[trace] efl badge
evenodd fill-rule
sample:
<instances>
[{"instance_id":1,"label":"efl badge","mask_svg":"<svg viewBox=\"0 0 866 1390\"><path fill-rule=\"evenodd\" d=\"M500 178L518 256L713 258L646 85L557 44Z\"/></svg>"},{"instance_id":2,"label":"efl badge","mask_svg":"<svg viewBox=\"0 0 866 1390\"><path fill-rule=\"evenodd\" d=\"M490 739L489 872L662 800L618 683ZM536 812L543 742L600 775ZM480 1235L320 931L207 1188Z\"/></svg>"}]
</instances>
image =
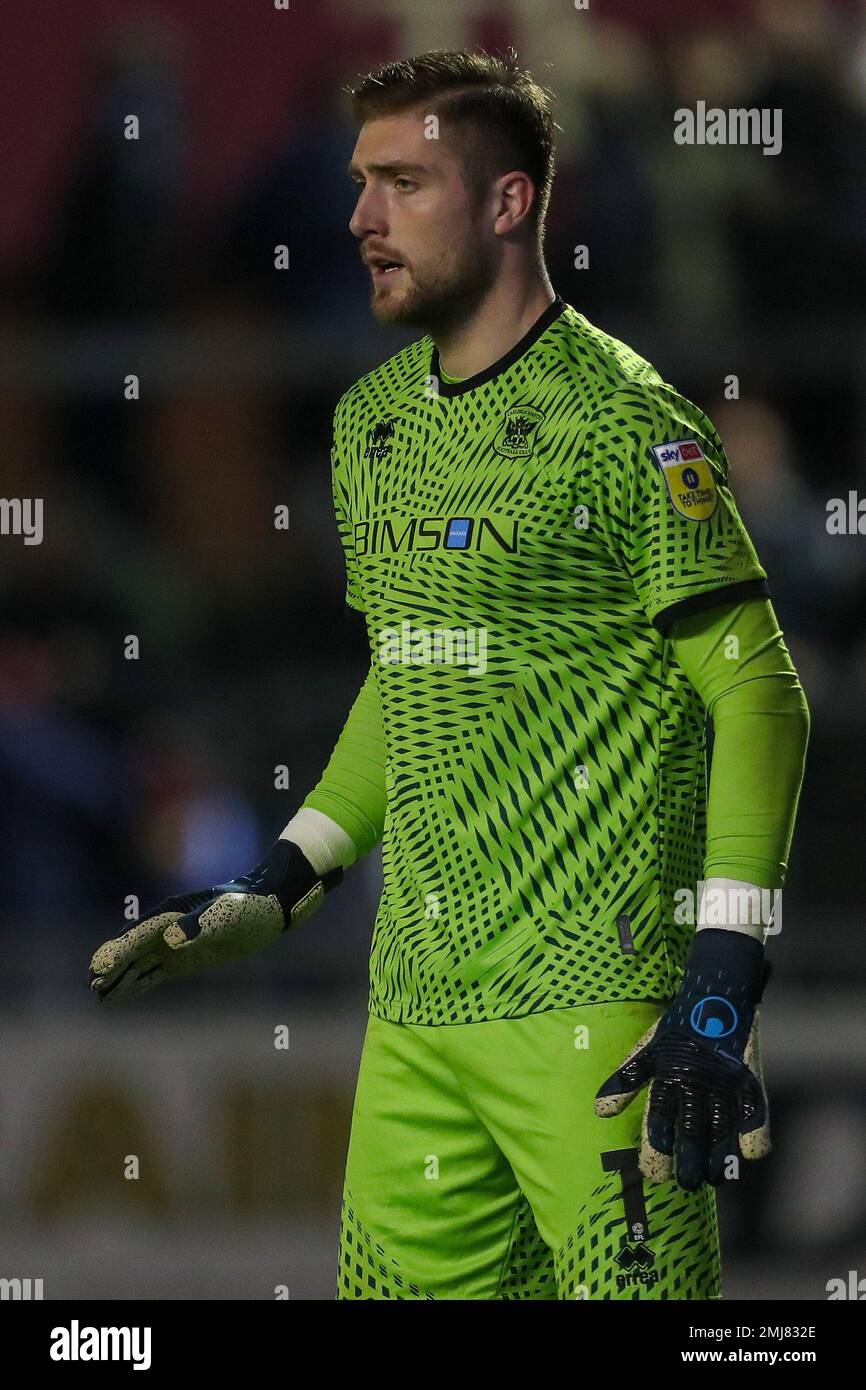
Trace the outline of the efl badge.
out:
<instances>
[{"instance_id":1,"label":"efl badge","mask_svg":"<svg viewBox=\"0 0 866 1390\"><path fill-rule=\"evenodd\" d=\"M495 450L502 455L514 458L531 456L535 445L535 436L539 425L544 419L543 413L532 406L516 406L506 410L503 424L497 436L494 446Z\"/></svg>"},{"instance_id":2,"label":"efl badge","mask_svg":"<svg viewBox=\"0 0 866 1390\"><path fill-rule=\"evenodd\" d=\"M716 508L717 496L713 474L699 444L694 440L684 440L653 446L652 451L662 470L671 500L679 513L689 520L701 521L710 517Z\"/></svg>"}]
</instances>

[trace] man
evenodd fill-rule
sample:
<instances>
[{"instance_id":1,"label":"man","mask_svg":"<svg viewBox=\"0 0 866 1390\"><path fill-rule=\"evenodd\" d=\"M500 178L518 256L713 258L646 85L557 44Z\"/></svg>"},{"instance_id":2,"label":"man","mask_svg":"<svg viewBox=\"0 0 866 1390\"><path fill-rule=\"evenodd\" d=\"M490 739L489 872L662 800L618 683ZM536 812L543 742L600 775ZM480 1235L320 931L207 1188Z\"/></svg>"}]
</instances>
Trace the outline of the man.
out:
<instances>
[{"instance_id":1,"label":"man","mask_svg":"<svg viewBox=\"0 0 866 1390\"><path fill-rule=\"evenodd\" d=\"M365 614L372 663L325 773L262 864L241 878L170 903L94 956L93 986L103 998L127 998L163 978L255 949L310 912L354 860L382 839L385 885L372 940L370 1010L347 1164L339 1287L340 1298L720 1298L715 1186L770 1146L754 1023L767 973L763 944L768 915L737 909L783 884L809 727L806 703L767 596L766 579L727 488L727 459L712 423L631 349L602 333L552 291L541 249L553 171L553 126L547 97L514 60L436 52L371 73L352 93L361 128L349 171L359 190L351 225L371 278L373 312L382 323L418 325L425 334L351 387L336 408L332 461L335 508L347 562L347 602ZM707 797L704 732L710 714L716 737ZM633 1098L651 1082L642 1120Z\"/></svg>"}]
</instances>

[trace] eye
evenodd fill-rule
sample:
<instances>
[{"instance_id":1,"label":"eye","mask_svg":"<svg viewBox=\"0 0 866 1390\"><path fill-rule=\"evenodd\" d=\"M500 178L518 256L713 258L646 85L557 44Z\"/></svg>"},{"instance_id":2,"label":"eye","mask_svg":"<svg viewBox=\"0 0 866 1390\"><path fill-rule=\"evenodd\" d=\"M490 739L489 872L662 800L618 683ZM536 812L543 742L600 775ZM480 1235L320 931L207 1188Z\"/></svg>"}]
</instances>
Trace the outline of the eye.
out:
<instances>
[{"instance_id":1,"label":"eye","mask_svg":"<svg viewBox=\"0 0 866 1390\"><path fill-rule=\"evenodd\" d=\"M405 176L397 176L394 181L394 186L400 191L406 192L414 190L417 186L414 181Z\"/></svg>"}]
</instances>

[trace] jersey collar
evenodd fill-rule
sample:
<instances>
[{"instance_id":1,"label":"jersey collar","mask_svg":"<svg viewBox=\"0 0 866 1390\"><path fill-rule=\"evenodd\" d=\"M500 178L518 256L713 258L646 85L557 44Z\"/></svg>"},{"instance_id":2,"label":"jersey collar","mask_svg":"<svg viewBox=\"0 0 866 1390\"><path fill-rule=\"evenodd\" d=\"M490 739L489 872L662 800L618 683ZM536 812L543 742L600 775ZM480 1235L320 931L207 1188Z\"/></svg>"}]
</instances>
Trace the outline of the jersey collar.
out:
<instances>
[{"instance_id":1,"label":"jersey collar","mask_svg":"<svg viewBox=\"0 0 866 1390\"><path fill-rule=\"evenodd\" d=\"M558 294L521 339L504 355L488 367L470 377L449 383L441 378L438 348L434 345L430 367L430 376L438 380L438 395L445 397L454 397L487 383L514 364L538 339L566 308L566 302Z\"/></svg>"}]
</instances>

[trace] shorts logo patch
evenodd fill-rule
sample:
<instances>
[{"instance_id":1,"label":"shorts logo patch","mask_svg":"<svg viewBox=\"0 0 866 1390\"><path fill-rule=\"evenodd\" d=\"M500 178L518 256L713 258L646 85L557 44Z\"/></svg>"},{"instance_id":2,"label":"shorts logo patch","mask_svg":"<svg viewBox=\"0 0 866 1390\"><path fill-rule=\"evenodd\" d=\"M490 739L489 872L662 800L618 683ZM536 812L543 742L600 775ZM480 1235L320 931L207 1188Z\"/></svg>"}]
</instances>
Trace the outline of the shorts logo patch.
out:
<instances>
[{"instance_id":1,"label":"shorts logo patch","mask_svg":"<svg viewBox=\"0 0 866 1390\"><path fill-rule=\"evenodd\" d=\"M671 500L677 511L689 520L698 521L706 520L713 514L717 501L717 493L712 472L700 446L695 440L682 440L663 443L652 447L652 451L663 473Z\"/></svg>"},{"instance_id":2,"label":"shorts logo patch","mask_svg":"<svg viewBox=\"0 0 866 1390\"><path fill-rule=\"evenodd\" d=\"M628 1287L637 1287L642 1286L648 1290L653 1288L659 1281L659 1273L653 1267L655 1260L655 1253L647 1245L630 1245L625 1240L613 1261L620 1267L620 1272L616 1277L617 1288L621 1291Z\"/></svg>"}]
</instances>

